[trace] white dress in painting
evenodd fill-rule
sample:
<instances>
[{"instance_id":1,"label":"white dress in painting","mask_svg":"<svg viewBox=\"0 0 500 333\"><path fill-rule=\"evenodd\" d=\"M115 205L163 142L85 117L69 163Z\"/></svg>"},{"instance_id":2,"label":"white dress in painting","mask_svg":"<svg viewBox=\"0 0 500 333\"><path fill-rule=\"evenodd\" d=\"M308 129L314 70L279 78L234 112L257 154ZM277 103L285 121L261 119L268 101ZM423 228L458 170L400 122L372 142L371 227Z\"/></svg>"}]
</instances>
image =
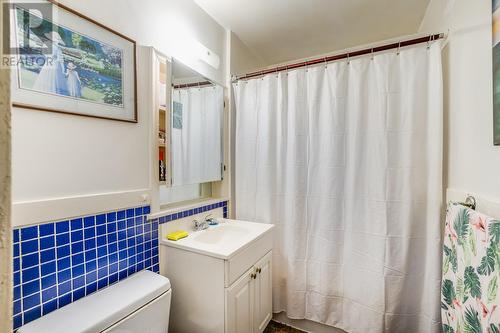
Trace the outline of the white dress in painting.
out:
<instances>
[{"instance_id":1,"label":"white dress in painting","mask_svg":"<svg viewBox=\"0 0 500 333\"><path fill-rule=\"evenodd\" d=\"M67 83L69 96L76 97L81 97L81 81L78 73L75 69L77 68L71 63L70 64L69 62L68 67L66 74L67 78Z\"/></svg>"},{"instance_id":2,"label":"white dress in painting","mask_svg":"<svg viewBox=\"0 0 500 333\"><path fill-rule=\"evenodd\" d=\"M52 55L45 57L45 62L37 77L33 87L34 90L44 92L62 95L68 95L67 82L65 75L64 60L62 50L56 41L52 45Z\"/></svg>"}]
</instances>

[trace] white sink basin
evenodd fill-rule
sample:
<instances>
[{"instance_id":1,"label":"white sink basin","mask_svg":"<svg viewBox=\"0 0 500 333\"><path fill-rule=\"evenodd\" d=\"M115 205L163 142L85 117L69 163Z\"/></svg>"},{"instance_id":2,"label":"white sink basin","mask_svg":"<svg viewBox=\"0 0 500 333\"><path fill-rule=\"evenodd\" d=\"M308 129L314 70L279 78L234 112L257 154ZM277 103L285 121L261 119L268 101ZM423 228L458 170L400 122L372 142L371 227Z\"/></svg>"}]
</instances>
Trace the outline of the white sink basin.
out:
<instances>
[{"instance_id":1,"label":"white sink basin","mask_svg":"<svg viewBox=\"0 0 500 333\"><path fill-rule=\"evenodd\" d=\"M189 236L183 239L176 241L172 241L164 239L160 242L165 245L211 256L227 260L233 256L253 242L270 232L274 226L270 224L224 219L218 219L221 223L216 226L211 226L205 230L195 232L189 231Z\"/></svg>"}]
</instances>

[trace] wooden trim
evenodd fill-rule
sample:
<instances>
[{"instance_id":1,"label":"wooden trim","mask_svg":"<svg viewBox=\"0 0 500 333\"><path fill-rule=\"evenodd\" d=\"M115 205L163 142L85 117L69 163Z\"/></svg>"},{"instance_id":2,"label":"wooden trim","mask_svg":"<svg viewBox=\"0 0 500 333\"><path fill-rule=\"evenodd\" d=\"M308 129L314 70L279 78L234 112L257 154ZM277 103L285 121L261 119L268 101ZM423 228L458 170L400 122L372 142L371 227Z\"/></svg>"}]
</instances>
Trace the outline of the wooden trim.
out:
<instances>
[{"instance_id":1,"label":"wooden trim","mask_svg":"<svg viewBox=\"0 0 500 333\"><path fill-rule=\"evenodd\" d=\"M130 119L132 120L92 115L62 110L46 108L28 104L20 103L12 103L12 107L18 107L27 109L61 113L95 118L109 120L119 121L133 123L138 123L138 103L137 80L137 45L136 41L101 23L55 0L45 0L48 2L56 6L61 9L65 10L72 14L73 14L98 26L103 29L108 31L132 43L133 47L133 69L134 91L133 93L134 97L134 101L133 105L134 109L134 119Z\"/></svg>"}]
</instances>

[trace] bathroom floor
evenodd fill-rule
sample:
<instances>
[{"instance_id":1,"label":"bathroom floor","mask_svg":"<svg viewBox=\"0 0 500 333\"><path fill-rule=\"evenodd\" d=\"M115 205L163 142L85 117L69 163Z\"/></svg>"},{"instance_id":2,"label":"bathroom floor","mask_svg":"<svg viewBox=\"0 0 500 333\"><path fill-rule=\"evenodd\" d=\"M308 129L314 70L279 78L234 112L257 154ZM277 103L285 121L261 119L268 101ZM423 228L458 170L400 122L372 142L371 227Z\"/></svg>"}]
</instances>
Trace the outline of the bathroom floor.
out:
<instances>
[{"instance_id":1,"label":"bathroom floor","mask_svg":"<svg viewBox=\"0 0 500 333\"><path fill-rule=\"evenodd\" d=\"M270 322L264 331L264 333L304 333L306 332L291 327L274 321L270 321Z\"/></svg>"}]
</instances>

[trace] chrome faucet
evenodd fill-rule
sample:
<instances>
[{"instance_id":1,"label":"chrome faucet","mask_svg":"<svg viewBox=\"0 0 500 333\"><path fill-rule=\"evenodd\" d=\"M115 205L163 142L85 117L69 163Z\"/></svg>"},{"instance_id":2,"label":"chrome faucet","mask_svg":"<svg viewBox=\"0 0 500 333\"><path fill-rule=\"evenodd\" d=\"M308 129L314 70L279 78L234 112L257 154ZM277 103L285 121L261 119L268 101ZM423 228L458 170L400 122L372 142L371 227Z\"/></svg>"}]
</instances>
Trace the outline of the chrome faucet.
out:
<instances>
[{"instance_id":1,"label":"chrome faucet","mask_svg":"<svg viewBox=\"0 0 500 333\"><path fill-rule=\"evenodd\" d=\"M208 214L203 220L204 221L199 221L195 219L193 222L193 230L195 231L199 231L207 229L214 220L212 217L212 214Z\"/></svg>"}]
</instances>

